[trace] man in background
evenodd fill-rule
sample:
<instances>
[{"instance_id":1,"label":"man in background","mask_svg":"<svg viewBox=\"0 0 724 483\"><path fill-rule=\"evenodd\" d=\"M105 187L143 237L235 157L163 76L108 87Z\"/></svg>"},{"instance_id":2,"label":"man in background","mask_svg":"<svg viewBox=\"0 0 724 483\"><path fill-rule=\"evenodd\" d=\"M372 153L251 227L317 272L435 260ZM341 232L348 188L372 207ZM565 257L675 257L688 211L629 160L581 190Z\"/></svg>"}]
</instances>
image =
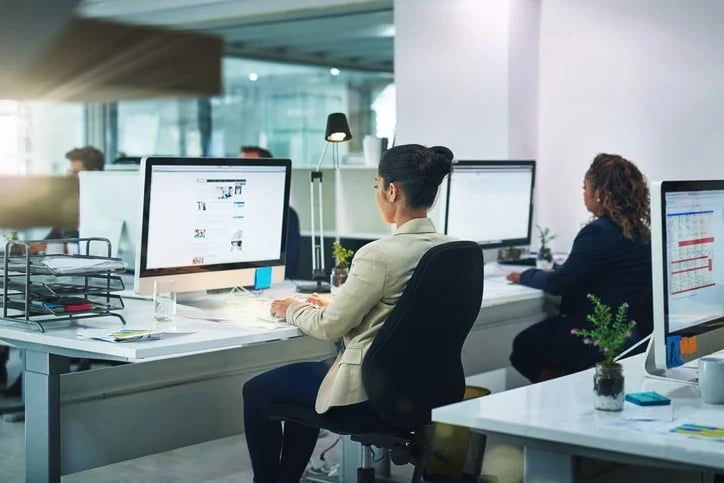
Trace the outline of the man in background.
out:
<instances>
[{"instance_id":1,"label":"man in background","mask_svg":"<svg viewBox=\"0 0 724 483\"><path fill-rule=\"evenodd\" d=\"M89 146L79 148L75 148L67 152L65 156L69 163L67 172L68 176L75 177L82 171L103 171L105 163L104 154L97 148ZM78 238L78 231L77 227L68 229L70 228L53 227L49 234L44 238L49 239L74 238Z\"/></svg>"},{"instance_id":2,"label":"man in background","mask_svg":"<svg viewBox=\"0 0 724 483\"><path fill-rule=\"evenodd\" d=\"M240 149L240 153L239 157L252 158L274 158L269 150L256 146L242 146Z\"/></svg>"},{"instance_id":3,"label":"man in background","mask_svg":"<svg viewBox=\"0 0 724 483\"><path fill-rule=\"evenodd\" d=\"M296 277L296 269L301 236L300 232L299 217L295 210L289 205L287 229L287 240L285 266L285 278L292 279ZM239 157L246 158L274 158L269 150L256 146L241 146Z\"/></svg>"}]
</instances>

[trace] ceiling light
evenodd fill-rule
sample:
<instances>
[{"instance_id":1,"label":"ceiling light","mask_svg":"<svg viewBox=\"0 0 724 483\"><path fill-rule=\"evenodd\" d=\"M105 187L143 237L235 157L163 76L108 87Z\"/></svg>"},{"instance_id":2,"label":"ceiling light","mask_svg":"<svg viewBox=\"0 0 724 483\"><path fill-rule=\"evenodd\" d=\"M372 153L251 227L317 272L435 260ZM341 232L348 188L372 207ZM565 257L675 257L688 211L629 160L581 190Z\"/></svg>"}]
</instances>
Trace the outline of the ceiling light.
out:
<instances>
[{"instance_id":1,"label":"ceiling light","mask_svg":"<svg viewBox=\"0 0 724 483\"><path fill-rule=\"evenodd\" d=\"M258 74L254 72L253 72L248 75L248 79L253 82L258 80Z\"/></svg>"},{"instance_id":2,"label":"ceiling light","mask_svg":"<svg viewBox=\"0 0 724 483\"><path fill-rule=\"evenodd\" d=\"M331 76L337 76L339 75L341 71L337 68L333 67L329 70Z\"/></svg>"}]
</instances>

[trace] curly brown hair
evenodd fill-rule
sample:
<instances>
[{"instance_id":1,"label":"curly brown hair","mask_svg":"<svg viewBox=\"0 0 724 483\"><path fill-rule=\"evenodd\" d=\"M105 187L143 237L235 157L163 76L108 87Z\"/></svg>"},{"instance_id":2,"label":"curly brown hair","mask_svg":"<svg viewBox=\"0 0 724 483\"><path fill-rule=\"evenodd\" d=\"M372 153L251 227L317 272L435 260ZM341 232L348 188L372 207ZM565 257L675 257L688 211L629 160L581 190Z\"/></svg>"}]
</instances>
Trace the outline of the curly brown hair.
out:
<instances>
[{"instance_id":1,"label":"curly brown hair","mask_svg":"<svg viewBox=\"0 0 724 483\"><path fill-rule=\"evenodd\" d=\"M596 196L599 209L598 216L607 216L621 228L624 236L629 239L635 237L650 238L650 202L649 191L645 177L633 163L619 155L602 153L595 157L585 176Z\"/></svg>"}]
</instances>

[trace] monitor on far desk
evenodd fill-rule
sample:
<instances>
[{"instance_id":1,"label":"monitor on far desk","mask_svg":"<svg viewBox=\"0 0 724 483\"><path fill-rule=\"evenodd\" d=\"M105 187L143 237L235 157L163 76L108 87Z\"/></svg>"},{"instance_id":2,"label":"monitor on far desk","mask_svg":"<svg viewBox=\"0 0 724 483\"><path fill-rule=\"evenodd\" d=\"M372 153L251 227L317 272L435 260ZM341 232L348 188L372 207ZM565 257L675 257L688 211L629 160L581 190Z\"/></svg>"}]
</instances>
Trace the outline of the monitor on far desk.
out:
<instances>
[{"instance_id":1,"label":"monitor on far desk","mask_svg":"<svg viewBox=\"0 0 724 483\"><path fill-rule=\"evenodd\" d=\"M475 241L484 249L530 245L533 208L533 193L535 177L535 161L531 160L521 161L457 161L448 179L447 199L445 218L445 233L458 238Z\"/></svg>"},{"instance_id":2,"label":"monitor on far desk","mask_svg":"<svg viewBox=\"0 0 724 483\"><path fill-rule=\"evenodd\" d=\"M724 180L701 181L660 181L651 183L651 225L654 328L649 350L653 347L653 364L649 356L646 369L651 373L667 377L689 379L696 377L675 369L685 363L724 349Z\"/></svg>"},{"instance_id":3,"label":"monitor on far desk","mask_svg":"<svg viewBox=\"0 0 724 483\"><path fill-rule=\"evenodd\" d=\"M129 270L133 270L136 256L136 246L139 235L139 222L138 217L141 191L139 171L80 171L79 176L80 190L79 233L80 238L95 237L108 238L111 242L112 256L120 258L128 264ZM101 244L90 244L91 255L106 256L105 247ZM80 247L81 253L85 253L85 247Z\"/></svg>"},{"instance_id":4,"label":"monitor on far desk","mask_svg":"<svg viewBox=\"0 0 724 483\"><path fill-rule=\"evenodd\" d=\"M283 282L285 269L286 237L291 171L291 160L285 159L158 157L143 158L141 165L142 200L139 212L141 227L136 260L134 291L139 294L152 294L155 279L175 279L177 292L188 292L253 285L261 272L273 282Z\"/></svg>"}]
</instances>

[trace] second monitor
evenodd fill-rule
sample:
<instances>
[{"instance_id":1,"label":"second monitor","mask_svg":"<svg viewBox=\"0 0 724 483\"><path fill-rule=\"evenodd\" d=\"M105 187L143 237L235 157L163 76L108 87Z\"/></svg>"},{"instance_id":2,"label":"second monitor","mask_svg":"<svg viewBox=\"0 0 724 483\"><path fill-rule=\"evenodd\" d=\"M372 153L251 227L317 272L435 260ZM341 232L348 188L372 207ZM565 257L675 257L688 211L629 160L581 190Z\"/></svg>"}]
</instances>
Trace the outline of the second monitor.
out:
<instances>
[{"instance_id":1,"label":"second monitor","mask_svg":"<svg viewBox=\"0 0 724 483\"><path fill-rule=\"evenodd\" d=\"M445 233L458 238L475 241L483 248L492 248L530 244L533 207L533 194L535 175L535 160L521 161L457 161L448 179L448 184L445 223Z\"/></svg>"}]
</instances>

